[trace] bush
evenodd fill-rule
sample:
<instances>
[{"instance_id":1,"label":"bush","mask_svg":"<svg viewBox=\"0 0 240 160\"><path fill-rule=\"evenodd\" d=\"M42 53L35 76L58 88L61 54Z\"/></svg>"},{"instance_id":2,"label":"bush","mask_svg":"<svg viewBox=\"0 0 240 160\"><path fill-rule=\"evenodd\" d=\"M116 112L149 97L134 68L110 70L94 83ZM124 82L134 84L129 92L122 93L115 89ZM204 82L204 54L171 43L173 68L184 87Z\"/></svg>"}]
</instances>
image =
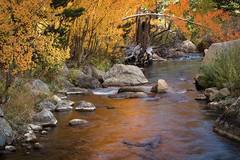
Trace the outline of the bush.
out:
<instances>
[{"instance_id":1,"label":"bush","mask_svg":"<svg viewBox=\"0 0 240 160\"><path fill-rule=\"evenodd\" d=\"M239 95L240 95L240 64L239 66L240 59L240 55L239 51L235 49L231 49L226 53L218 53L216 59L210 64L202 66L200 70L201 74L203 74L203 78L205 82L207 82L209 87L213 87L222 88L226 87L230 89L234 94Z\"/></svg>"},{"instance_id":2,"label":"bush","mask_svg":"<svg viewBox=\"0 0 240 160\"><path fill-rule=\"evenodd\" d=\"M25 86L26 81L24 80L17 80L17 81L13 83L13 84L9 89L8 91L9 101L5 104L3 109L5 114L6 119L10 122L13 127L16 127L13 129L20 130L23 125L31 122L32 120L32 116L34 112L35 104L42 100L42 99L46 97L37 97L32 94L30 90L26 87Z\"/></svg>"}]
</instances>

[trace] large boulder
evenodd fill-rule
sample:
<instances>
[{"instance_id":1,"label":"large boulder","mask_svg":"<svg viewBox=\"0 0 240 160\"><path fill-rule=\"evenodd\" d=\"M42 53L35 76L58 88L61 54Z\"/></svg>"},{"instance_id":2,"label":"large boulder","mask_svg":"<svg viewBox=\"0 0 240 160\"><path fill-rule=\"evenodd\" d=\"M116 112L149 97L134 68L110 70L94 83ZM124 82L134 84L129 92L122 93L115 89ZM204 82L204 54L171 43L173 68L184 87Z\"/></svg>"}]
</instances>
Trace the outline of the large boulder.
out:
<instances>
[{"instance_id":1,"label":"large boulder","mask_svg":"<svg viewBox=\"0 0 240 160\"><path fill-rule=\"evenodd\" d=\"M131 86L143 84L147 83L148 81L144 75L141 69L136 66L131 65L117 64L116 64L106 73L104 77L104 81L103 85L106 86Z\"/></svg>"},{"instance_id":2,"label":"large boulder","mask_svg":"<svg viewBox=\"0 0 240 160\"><path fill-rule=\"evenodd\" d=\"M12 129L8 122L3 118L0 117L0 147L2 147L6 145L8 145L12 143L14 139L14 134Z\"/></svg>"},{"instance_id":3,"label":"large boulder","mask_svg":"<svg viewBox=\"0 0 240 160\"><path fill-rule=\"evenodd\" d=\"M41 112L37 113L33 116L33 120L34 124L39 125L44 127L47 126L56 126L57 124L57 120L52 113L53 112L48 111L50 110L45 109L44 108Z\"/></svg>"},{"instance_id":4,"label":"large boulder","mask_svg":"<svg viewBox=\"0 0 240 160\"><path fill-rule=\"evenodd\" d=\"M235 103L234 103L229 107L226 110L216 121L214 127L214 131L215 131L220 134L229 138L234 139L238 141L240 141L240 99L239 97Z\"/></svg>"},{"instance_id":5,"label":"large boulder","mask_svg":"<svg viewBox=\"0 0 240 160\"><path fill-rule=\"evenodd\" d=\"M34 79L36 80L32 80L32 81L27 83L26 86L27 87L30 89L34 96L35 95L46 95L50 94L50 90L47 84L42 81L38 79Z\"/></svg>"},{"instance_id":6,"label":"large boulder","mask_svg":"<svg viewBox=\"0 0 240 160\"><path fill-rule=\"evenodd\" d=\"M216 43L212 44L208 50L206 50L204 60L203 58L203 62L204 64L208 64L210 63L220 54L228 53L229 51L236 50L240 50L240 39L237 40L229 41L221 43Z\"/></svg>"},{"instance_id":7,"label":"large boulder","mask_svg":"<svg viewBox=\"0 0 240 160\"><path fill-rule=\"evenodd\" d=\"M184 41L180 44L179 49L181 51L185 53L190 53L198 51L197 50L197 48L195 44L189 40L185 40L187 41Z\"/></svg>"},{"instance_id":8,"label":"large boulder","mask_svg":"<svg viewBox=\"0 0 240 160\"><path fill-rule=\"evenodd\" d=\"M91 76L84 74L80 74L74 81L74 85L81 88L85 88L94 89L99 88L101 87L101 83L98 81L99 80Z\"/></svg>"}]
</instances>

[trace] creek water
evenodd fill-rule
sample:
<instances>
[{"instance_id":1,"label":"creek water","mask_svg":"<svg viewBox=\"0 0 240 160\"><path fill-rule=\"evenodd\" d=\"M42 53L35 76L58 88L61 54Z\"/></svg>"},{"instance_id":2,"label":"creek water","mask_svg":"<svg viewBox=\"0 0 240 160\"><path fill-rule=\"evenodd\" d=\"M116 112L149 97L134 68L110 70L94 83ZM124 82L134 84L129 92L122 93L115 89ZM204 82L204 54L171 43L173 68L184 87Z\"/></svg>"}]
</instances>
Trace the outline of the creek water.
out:
<instances>
[{"instance_id":1,"label":"creek water","mask_svg":"<svg viewBox=\"0 0 240 160\"><path fill-rule=\"evenodd\" d=\"M81 100L86 100L92 102L97 106L97 110L92 113L81 113L73 111L68 113L60 113L56 114L59 123L57 127L50 131L48 135L40 137L40 142L44 145L44 149L38 151L34 151L27 155L23 152L19 151L17 153L1 156L0 160L100 160L236 160L240 159L240 145L217 135L212 130L212 128L216 115L210 111L204 110L206 104L195 101L194 97L198 94L195 90L192 77L198 72L200 65L200 60L191 60L187 57L181 59L164 63L155 63L150 67L146 69L145 74L150 82L155 82L161 78L166 80L170 87L168 93L159 95L153 95L147 98L139 99L111 99L103 94L114 93L114 89L100 90L95 92L99 95L91 96L73 96L69 98L77 103ZM80 127L68 127L68 121L75 118L79 118L88 120L90 124Z\"/></svg>"}]
</instances>

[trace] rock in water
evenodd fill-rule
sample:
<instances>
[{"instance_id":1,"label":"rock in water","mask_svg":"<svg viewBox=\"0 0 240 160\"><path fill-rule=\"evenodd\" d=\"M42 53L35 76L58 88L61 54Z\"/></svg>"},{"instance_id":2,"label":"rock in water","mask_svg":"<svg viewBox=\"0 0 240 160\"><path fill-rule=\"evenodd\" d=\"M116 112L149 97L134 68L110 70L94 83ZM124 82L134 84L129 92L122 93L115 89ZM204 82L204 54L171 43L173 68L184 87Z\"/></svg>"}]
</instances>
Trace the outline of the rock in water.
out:
<instances>
[{"instance_id":1,"label":"rock in water","mask_svg":"<svg viewBox=\"0 0 240 160\"><path fill-rule=\"evenodd\" d=\"M90 103L91 102L81 101L77 107L74 109L77 111L81 111L85 112L92 111L96 110L96 106L95 108L94 104Z\"/></svg>"},{"instance_id":2,"label":"rock in water","mask_svg":"<svg viewBox=\"0 0 240 160\"><path fill-rule=\"evenodd\" d=\"M74 119L70 121L69 124L71 126L75 126L84 125L88 123L88 121L81 119Z\"/></svg>"},{"instance_id":3,"label":"rock in water","mask_svg":"<svg viewBox=\"0 0 240 160\"><path fill-rule=\"evenodd\" d=\"M238 141L240 141L240 98L238 98L236 102L231 105L231 106L227 108L223 114L216 120L214 127L214 131L215 131L220 134L229 138L234 139Z\"/></svg>"},{"instance_id":4,"label":"rock in water","mask_svg":"<svg viewBox=\"0 0 240 160\"><path fill-rule=\"evenodd\" d=\"M197 48L195 44L189 40L185 40L187 41L183 41L180 47L180 50L186 53L190 53L198 51L197 50Z\"/></svg>"},{"instance_id":5,"label":"rock in water","mask_svg":"<svg viewBox=\"0 0 240 160\"><path fill-rule=\"evenodd\" d=\"M70 111L74 108L70 105L72 105L72 103L68 101L61 101L59 102L58 103L56 109L57 112L65 112Z\"/></svg>"},{"instance_id":6,"label":"rock in water","mask_svg":"<svg viewBox=\"0 0 240 160\"><path fill-rule=\"evenodd\" d=\"M147 83L148 81L144 75L141 69L136 66L131 65L117 64L116 64L106 73L104 77L104 81L103 85L107 87L108 86L131 86L143 84Z\"/></svg>"},{"instance_id":7,"label":"rock in water","mask_svg":"<svg viewBox=\"0 0 240 160\"><path fill-rule=\"evenodd\" d=\"M42 126L38 125L30 124L28 125L31 130L36 131L37 131L37 132L42 130L43 129Z\"/></svg>"},{"instance_id":8,"label":"rock in water","mask_svg":"<svg viewBox=\"0 0 240 160\"><path fill-rule=\"evenodd\" d=\"M45 109L42 110L42 111L34 115L33 118L34 124L39 125L44 127L47 126L56 126L57 122L56 118L54 116L49 110Z\"/></svg>"},{"instance_id":9,"label":"rock in water","mask_svg":"<svg viewBox=\"0 0 240 160\"><path fill-rule=\"evenodd\" d=\"M0 147L2 147L6 145L8 145L12 143L14 139L14 134L12 129L9 124L4 118L0 118Z\"/></svg>"},{"instance_id":10,"label":"rock in water","mask_svg":"<svg viewBox=\"0 0 240 160\"><path fill-rule=\"evenodd\" d=\"M219 90L216 89L218 88L209 88L207 89L206 89L204 93L208 100L211 101L217 100L220 99L220 95Z\"/></svg>"},{"instance_id":11,"label":"rock in water","mask_svg":"<svg viewBox=\"0 0 240 160\"><path fill-rule=\"evenodd\" d=\"M29 133L24 134L25 142L33 142L37 140L37 138L34 132L32 131L27 132Z\"/></svg>"},{"instance_id":12,"label":"rock in water","mask_svg":"<svg viewBox=\"0 0 240 160\"><path fill-rule=\"evenodd\" d=\"M7 145L9 146L5 146L5 150L9 152L15 152L16 151L16 147L15 146Z\"/></svg>"},{"instance_id":13,"label":"rock in water","mask_svg":"<svg viewBox=\"0 0 240 160\"><path fill-rule=\"evenodd\" d=\"M150 91L157 93L166 93L168 89L168 85L166 81L162 79L159 79L157 85L153 86L152 90Z\"/></svg>"}]
</instances>

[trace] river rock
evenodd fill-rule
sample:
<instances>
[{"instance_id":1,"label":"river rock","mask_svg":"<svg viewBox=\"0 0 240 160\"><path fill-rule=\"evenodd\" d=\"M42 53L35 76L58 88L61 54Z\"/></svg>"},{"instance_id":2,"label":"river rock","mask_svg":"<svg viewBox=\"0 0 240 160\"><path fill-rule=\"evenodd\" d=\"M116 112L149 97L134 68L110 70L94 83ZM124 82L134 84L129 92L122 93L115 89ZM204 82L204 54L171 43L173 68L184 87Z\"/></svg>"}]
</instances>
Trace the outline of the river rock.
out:
<instances>
[{"instance_id":1,"label":"river rock","mask_svg":"<svg viewBox=\"0 0 240 160\"><path fill-rule=\"evenodd\" d=\"M8 122L3 118L0 118L0 147L2 147L6 145L12 144L12 143L14 140L14 134L12 129Z\"/></svg>"},{"instance_id":2,"label":"river rock","mask_svg":"<svg viewBox=\"0 0 240 160\"><path fill-rule=\"evenodd\" d=\"M208 50L206 50L204 60L203 58L203 62L204 64L208 64L210 63L220 54L228 53L233 50L240 50L240 39L236 40L230 41L219 43L215 43L210 46Z\"/></svg>"},{"instance_id":3,"label":"river rock","mask_svg":"<svg viewBox=\"0 0 240 160\"><path fill-rule=\"evenodd\" d=\"M162 79L159 79L157 84L156 85L152 87L151 91L155 93L166 93L168 89L168 85L166 81Z\"/></svg>"},{"instance_id":4,"label":"river rock","mask_svg":"<svg viewBox=\"0 0 240 160\"><path fill-rule=\"evenodd\" d=\"M33 121L35 125L39 125L44 127L49 126L56 126L57 124L57 120L54 116L49 110L45 109L44 108L41 112L37 113L33 116Z\"/></svg>"},{"instance_id":5,"label":"river rock","mask_svg":"<svg viewBox=\"0 0 240 160\"><path fill-rule=\"evenodd\" d=\"M50 90L47 84L42 81L38 79L34 80L33 80L25 85L25 86L29 88L33 94L34 95L48 95L50 94Z\"/></svg>"},{"instance_id":6,"label":"river rock","mask_svg":"<svg viewBox=\"0 0 240 160\"><path fill-rule=\"evenodd\" d=\"M57 112L64 112L71 111L73 109L72 104L75 104L70 102L71 101L65 101L61 100L63 101L58 102L56 106L57 106L56 109Z\"/></svg>"},{"instance_id":7,"label":"river rock","mask_svg":"<svg viewBox=\"0 0 240 160\"><path fill-rule=\"evenodd\" d=\"M208 109L216 111L220 113L222 113L230 106L236 101L236 98L228 98L218 101L216 101L208 103L207 108Z\"/></svg>"},{"instance_id":8,"label":"river rock","mask_svg":"<svg viewBox=\"0 0 240 160\"><path fill-rule=\"evenodd\" d=\"M83 101L81 101L77 107L75 109L76 111L80 111L87 112L96 110L96 109L95 105L89 102Z\"/></svg>"},{"instance_id":9,"label":"river rock","mask_svg":"<svg viewBox=\"0 0 240 160\"><path fill-rule=\"evenodd\" d=\"M32 131L27 132L29 133L24 134L24 138L25 142L33 142L37 140L37 138L34 132Z\"/></svg>"},{"instance_id":10,"label":"river rock","mask_svg":"<svg viewBox=\"0 0 240 160\"><path fill-rule=\"evenodd\" d=\"M55 110L57 106L54 104L49 100L45 100L41 102L37 105L38 109L43 110L41 109L46 109L50 111L54 111Z\"/></svg>"},{"instance_id":11,"label":"river rock","mask_svg":"<svg viewBox=\"0 0 240 160\"><path fill-rule=\"evenodd\" d=\"M197 50L197 48L195 44L189 40L185 40L187 41L183 41L180 45L179 50L185 52L186 53L190 53L198 51Z\"/></svg>"},{"instance_id":12,"label":"river rock","mask_svg":"<svg viewBox=\"0 0 240 160\"><path fill-rule=\"evenodd\" d=\"M120 87L120 90L119 88L118 93L125 92L143 92L150 93L151 91L151 86L123 86L125 87Z\"/></svg>"},{"instance_id":13,"label":"river rock","mask_svg":"<svg viewBox=\"0 0 240 160\"><path fill-rule=\"evenodd\" d=\"M131 86L144 84L148 82L141 69L136 66L130 65L119 64L115 64L104 76L104 81L103 85L107 87L108 86Z\"/></svg>"},{"instance_id":14,"label":"river rock","mask_svg":"<svg viewBox=\"0 0 240 160\"><path fill-rule=\"evenodd\" d=\"M210 88L206 89L204 93L207 98L210 102L215 100L219 100L220 98L220 94L218 89L213 87L214 88Z\"/></svg>"},{"instance_id":15,"label":"river rock","mask_svg":"<svg viewBox=\"0 0 240 160\"><path fill-rule=\"evenodd\" d=\"M240 141L240 98L238 98L231 106L227 108L225 112L216 120L214 127L214 131L215 131L220 134L229 138L234 139L238 141Z\"/></svg>"},{"instance_id":16,"label":"river rock","mask_svg":"<svg viewBox=\"0 0 240 160\"><path fill-rule=\"evenodd\" d=\"M71 119L73 120L69 121L69 125L71 126L75 126L84 125L88 123L88 121L81 119Z\"/></svg>"},{"instance_id":17,"label":"river rock","mask_svg":"<svg viewBox=\"0 0 240 160\"><path fill-rule=\"evenodd\" d=\"M111 95L108 97L113 98L125 99L138 98L144 98L149 96L145 93L143 92L121 92L123 93L119 93L114 95Z\"/></svg>"},{"instance_id":18,"label":"river rock","mask_svg":"<svg viewBox=\"0 0 240 160\"><path fill-rule=\"evenodd\" d=\"M16 147L11 145L7 145L6 147L5 145L5 150L9 152L15 152L16 151Z\"/></svg>"},{"instance_id":19,"label":"river rock","mask_svg":"<svg viewBox=\"0 0 240 160\"><path fill-rule=\"evenodd\" d=\"M152 60L155 61L164 62L168 60L161 57L156 54L153 54L152 56Z\"/></svg>"},{"instance_id":20,"label":"river rock","mask_svg":"<svg viewBox=\"0 0 240 160\"><path fill-rule=\"evenodd\" d=\"M43 129L42 126L38 125L30 124L28 125L31 130L39 132L40 131Z\"/></svg>"},{"instance_id":21,"label":"river rock","mask_svg":"<svg viewBox=\"0 0 240 160\"><path fill-rule=\"evenodd\" d=\"M0 118L3 117L4 117L4 113L1 108L1 105L0 108Z\"/></svg>"},{"instance_id":22,"label":"river rock","mask_svg":"<svg viewBox=\"0 0 240 160\"><path fill-rule=\"evenodd\" d=\"M56 104L62 101L62 100L59 96L55 95L53 95L51 99L51 102L52 100L54 104Z\"/></svg>"},{"instance_id":23,"label":"river rock","mask_svg":"<svg viewBox=\"0 0 240 160\"><path fill-rule=\"evenodd\" d=\"M88 75L83 74L79 74L73 82L74 82L75 86L82 88L93 89L99 88L101 87L101 83L98 81L99 80L95 78Z\"/></svg>"}]
</instances>

